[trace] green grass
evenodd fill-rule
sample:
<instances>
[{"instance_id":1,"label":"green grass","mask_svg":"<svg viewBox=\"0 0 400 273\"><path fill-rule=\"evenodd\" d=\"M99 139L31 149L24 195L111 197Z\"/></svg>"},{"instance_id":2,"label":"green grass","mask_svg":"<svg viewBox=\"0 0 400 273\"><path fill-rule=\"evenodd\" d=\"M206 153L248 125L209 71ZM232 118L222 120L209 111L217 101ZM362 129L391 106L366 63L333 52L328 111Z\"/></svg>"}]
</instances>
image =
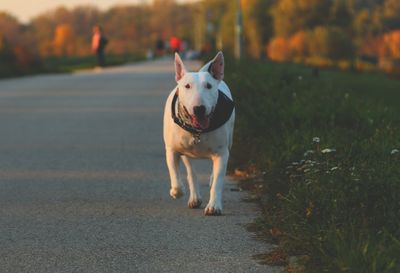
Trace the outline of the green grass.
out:
<instances>
[{"instance_id":1,"label":"green grass","mask_svg":"<svg viewBox=\"0 0 400 273\"><path fill-rule=\"evenodd\" d=\"M400 153L391 152L400 148L400 82L380 74L363 74L331 70L321 70L319 77L314 77L311 69L303 66L275 64L251 61L238 63L227 61L226 80L232 89L237 105L237 119L230 167L254 170L262 177L265 199L269 201L263 203L265 215L262 221L266 234L271 227L281 230L283 234L280 239L281 246L291 255L305 254L309 256L307 267L308 272L400 273L400 165ZM319 142L312 140L319 137Z\"/></svg>"},{"instance_id":2,"label":"green grass","mask_svg":"<svg viewBox=\"0 0 400 273\"><path fill-rule=\"evenodd\" d=\"M95 56L92 55L88 56L60 56L62 57L57 56L49 57L35 63L30 66L22 67L15 64L9 65L4 64L0 64L0 78L11 77L15 77L33 74L48 73L69 73L75 71L84 69L88 69L96 67L97 63ZM106 66L114 66L123 64L131 62L135 62L140 61L145 59L144 55L136 54L126 54L122 55L106 54Z\"/></svg>"},{"instance_id":3,"label":"green grass","mask_svg":"<svg viewBox=\"0 0 400 273\"><path fill-rule=\"evenodd\" d=\"M93 68L97 66L97 62L95 56L85 56L81 57L49 57L43 61L44 66L46 71L65 72L70 72L78 70ZM129 54L119 55L108 54L106 57L106 66L112 66L119 65L130 62L135 62L139 61L144 60L144 56L137 54Z\"/></svg>"},{"instance_id":4,"label":"green grass","mask_svg":"<svg viewBox=\"0 0 400 273\"><path fill-rule=\"evenodd\" d=\"M322 78L330 85L350 93L362 96L365 96L365 99L374 99L381 103L398 107L400 104L400 80L398 79L389 78L386 74L377 72L373 73L361 73L345 71L331 70L322 71Z\"/></svg>"}]
</instances>

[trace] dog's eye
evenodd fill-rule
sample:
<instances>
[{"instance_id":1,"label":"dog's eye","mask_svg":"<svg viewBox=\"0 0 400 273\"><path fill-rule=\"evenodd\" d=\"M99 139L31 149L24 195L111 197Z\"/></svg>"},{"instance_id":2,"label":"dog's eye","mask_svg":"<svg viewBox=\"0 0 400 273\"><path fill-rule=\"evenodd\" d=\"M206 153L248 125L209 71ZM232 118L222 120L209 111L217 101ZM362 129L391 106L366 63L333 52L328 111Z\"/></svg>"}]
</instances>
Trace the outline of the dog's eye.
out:
<instances>
[{"instance_id":1,"label":"dog's eye","mask_svg":"<svg viewBox=\"0 0 400 273\"><path fill-rule=\"evenodd\" d=\"M209 89L213 88L212 87L212 85L211 84L207 82L206 84L206 88Z\"/></svg>"},{"instance_id":2,"label":"dog's eye","mask_svg":"<svg viewBox=\"0 0 400 273\"><path fill-rule=\"evenodd\" d=\"M191 87L191 85L190 84L186 84L185 87L186 89L190 89Z\"/></svg>"}]
</instances>

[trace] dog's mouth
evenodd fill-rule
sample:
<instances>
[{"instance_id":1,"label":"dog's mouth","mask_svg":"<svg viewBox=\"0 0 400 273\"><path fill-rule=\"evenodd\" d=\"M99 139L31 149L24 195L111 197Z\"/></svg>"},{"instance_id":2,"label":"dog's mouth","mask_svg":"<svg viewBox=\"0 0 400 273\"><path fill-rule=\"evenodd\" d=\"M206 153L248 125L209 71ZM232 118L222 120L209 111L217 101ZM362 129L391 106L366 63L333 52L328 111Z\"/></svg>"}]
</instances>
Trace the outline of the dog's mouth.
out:
<instances>
[{"instance_id":1,"label":"dog's mouth","mask_svg":"<svg viewBox=\"0 0 400 273\"><path fill-rule=\"evenodd\" d=\"M210 127L210 121L212 114L206 115L205 114L200 116L198 115L190 114L188 110L187 110L185 106L181 107L183 108L184 115L188 121L189 120L190 120L191 126L195 128L195 129L204 130Z\"/></svg>"},{"instance_id":2,"label":"dog's mouth","mask_svg":"<svg viewBox=\"0 0 400 273\"><path fill-rule=\"evenodd\" d=\"M198 129L202 129L203 130L208 128L210 124L210 116L205 115L201 117L198 117L194 115L191 115L191 120L192 126Z\"/></svg>"}]
</instances>

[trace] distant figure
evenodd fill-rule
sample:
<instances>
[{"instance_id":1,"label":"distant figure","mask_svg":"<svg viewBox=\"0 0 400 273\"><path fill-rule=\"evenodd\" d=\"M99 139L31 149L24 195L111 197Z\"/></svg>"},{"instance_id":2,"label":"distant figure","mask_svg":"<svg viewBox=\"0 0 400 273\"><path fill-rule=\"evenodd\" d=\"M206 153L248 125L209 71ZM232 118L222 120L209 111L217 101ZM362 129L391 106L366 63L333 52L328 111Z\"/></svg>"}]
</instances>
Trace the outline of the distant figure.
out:
<instances>
[{"instance_id":1,"label":"distant figure","mask_svg":"<svg viewBox=\"0 0 400 273\"><path fill-rule=\"evenodd\" d=\"M165 53L165 44L162 38L158 38L160 39L157 39L155 46L156 56L158 56L159 57L164 55Z\"/></svg>"},{"instance_id":2,"label":"distant figure","mask_svg":"<svg viewBox=\"0 0 400 273\"><path fill-rule=\"evenodd\" d=\"M104 35L101 27L97 25L98 26L93 27L92 45L92 49L93 51L96 55L98 63L98 66L103 67L105 66L105 61L104 50L108 42L107 38Z\"/></svg>"},{"instance_id":3,"label":"distant figure","mask_svg":"<svg viewBox=\"0 0 400 273\"><path fill-rule=\"evenodd\" d=\"M180 39L178 37L174 36L173 35L170 39L170 47L172 51L172 53L179 53L181 50L182 43Z\"/></svg>"}]
</instances>

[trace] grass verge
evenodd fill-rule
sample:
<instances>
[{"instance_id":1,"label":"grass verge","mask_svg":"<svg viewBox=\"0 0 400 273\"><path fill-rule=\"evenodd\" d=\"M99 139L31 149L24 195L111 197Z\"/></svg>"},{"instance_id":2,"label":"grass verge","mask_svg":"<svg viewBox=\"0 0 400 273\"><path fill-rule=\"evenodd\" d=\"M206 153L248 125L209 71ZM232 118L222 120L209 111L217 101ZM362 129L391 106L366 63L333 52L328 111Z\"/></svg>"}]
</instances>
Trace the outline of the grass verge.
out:
<instances>
[{"instance_id":1,"label":"grass verge","mask_svg":"<svg viewBox=\"0 0 400 273\"><path fill-rule=\"evenodd\" d=\"M85 56L83 57L50 57L44 61L44 66L46 70L50 71L63 72L61 73L68 72L72 72L77 70L93 68L97 66L97 61L95 56ZM113 66L120 65L125 63L134 62L140 61L145 59L145 57L141 55L137 54L129 54L119 55L108 54L106 57L106 66Z\"/></svg>"},{"instance_id":2,"label":"grass verge","mask_svg":"<svg viewBox=\"0 0 400 273\"><path fill-rule=\"evenodd\" d=\"M257 222L265 234L279 242L280 250L284 250L288 255L278 255L289 261L289 256L299 256L306 272L400 273L400 158L400 81L388 79L384 74L361 74L330 70L320 72L317 78L308 67L250 61L236 63L229 60L225 77L232 90L237 106L237 118L234 142L230 165L232 170L239 169L258 175L257 190L261 195L264 217ZM290 265L288 271L296 272Z\"/></svg>"},{"instance_id":3,"label":"grass verge","mask_svg":"<svg viewBox=\"0 0 400 273\"><path fill-rule=\"evenodd\" d=\"M60 57L52 56L54 57L49 57L41 61L38 61L33 64L29 66L22 67L22 66L0 64L0 78L15 77L35 74L46 73L68 73L79 70L84 69L88 69L96 67L97 63L95 56L79 56ZM106 57L106 66L114 66L123 64L131 62L135 62L145 60L145 56L138 54L129 54L119 55L108 54Z\"/></svg>"}]
</instances>

